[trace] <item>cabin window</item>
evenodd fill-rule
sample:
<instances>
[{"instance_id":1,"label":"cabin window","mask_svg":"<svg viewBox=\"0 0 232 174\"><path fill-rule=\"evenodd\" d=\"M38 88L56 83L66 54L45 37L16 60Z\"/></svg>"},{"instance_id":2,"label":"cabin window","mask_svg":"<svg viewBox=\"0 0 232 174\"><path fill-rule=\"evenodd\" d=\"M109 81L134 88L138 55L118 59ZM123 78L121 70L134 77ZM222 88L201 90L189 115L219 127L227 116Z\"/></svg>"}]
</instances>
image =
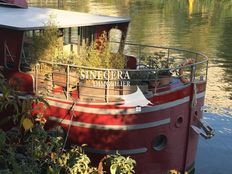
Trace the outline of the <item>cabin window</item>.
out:
<instances>
[{"instance_id":1,"label":"cabin window","mask_svg":"<svg viewBox=\"0 0 232 174\"><path fill-rule=\"evenodd\" d=\"M109 33L109 38L111 51L112 53L116 53L118 52L120 48L120 44L122 36L122 31L118 29L111 29Z\"/></svg>"},{"instance_id":2,"label":"cabin window","mask_svg":"<svg viewBox=\"0 0 232 174\"><path fill-rule=\"evenodd\" d=\"M32 32L32 36L40 36L42 34L42 30L33 30Z\"/></svg>"},{"instance_id":3,"label":"cabin window","mask_svg":"<svg viewBox=\"0 0 232 174\"><path fill-rule=\"evenodd\" d=\"M70 37L71 33L71 32L70 28L66 28L64 29L63 30L64 44L68 44L72 41L70 39L71 35Z\"/></svg>"},{"instance_id":4,"label":"cabin window","mask_svg":"<svg viewBox=\"0 0 232 174\"><path fill-rule=\"evenodd\" d=\"M78 31L78 35L80 38L80 43L81 47L83 45L90 45L90 43L92 43L95 39L95 28L93 27L80 27Z\"/></svg>"},{"instance_id":5,"label":"cabin window","mask_svg":"<svg viewBox=\"0 0 232 174\"><path fill-rule=\"evenodd\" d=\"M67 28L63 29L64 41L64 51L69 52L70 52L78 54L79 53L82 46L89 45L95 40L95 28L93 27L74 27L70 28Z\"/></svg>"},{"instance_id":6,"label":"cabin window","mask_svg":"<svg viewBox=\"0 0 232 174\"><path fill-rule=\"evenodd\" d=\"M16 66L15 62L15 58L16 58L14 54L13 55L9 47L8 46L7 41L5 41L4 44L4 63L6 68L10 69L14 69Z\"/></svg>"},{"instance_id":7,"label":"cabin window","mask_svg":"<svg viewBox=\"0 0 232 174\"><path fill-rule=\"evenodd\" d=\"M20 70L25 71L26 71L30 70L30 66L32 59L31 54L31 50L33 42L33 36L41 34L40 30L34 30L32 31L33 30L24 32L24 38L23 47L21 55L20 64Z\"/></svg>"},{"instance_id":8,"label":"cabin window","mask_svg":"<svg viewBox=\"0 0 232 174\"><path fill-rule=\"evenodd\" d=\"M64 41L64 51L68 52L68 53L72 52L73 53L77 53L77 49L78 41L77 30L79 30L75 27L71 28L67 28L63 29Z\"/></svg>"},{"instance_id":9,"label":"cabin window","mask_svg":"<svg viewBox=\"0 0 232 174\"><path fill-rule=\"evenodd\" d=\"M27 38L32 38L33 37L33 33L35 32L32 31L29 31L25 32L26 39Z\"/></svg>"},{"instance_id":10,"label":"cabin window","mask_svg":"<svg viewBox=\"0 0 232 174\"><path fill-rule=\"evenodd\" d=\"M71 32L70 41L72 43L78 44L78 28L71 28Z\"/></svg>"},{"instance_id":11,"label":"cabin window","mask_svg":"<svg viewBox=\"0 0 232 174\"><path fill-rule=\"evenodd\" d=\"M60 33L59 36L63 37L63 51L69 54L70 53L78 54L79 53L83 46L90 45L95 39L95 27L73 27L71 28L63 28L59 29ZM31 50L33 42L33 37L36 36L42 35L44 30L32 30L30 31L26 31L24 35L23 51L22 51L20 67L22 71L29 69L30 65L32 61L32 55Z\"/></svg>"},{"instance_id":12,"label":"cabin window","mask_svg":"<svg viewBox=\"0 0 232 174\"><path fill-rule=\"evenodd\" d=\"M70 33L71 34L70 37L70 43L72 43L77 44L81 46L86 45L88 45L95 40L95 31L94 27L80 27L76 28L71 28Z\"/></svg>"}]
</instances>

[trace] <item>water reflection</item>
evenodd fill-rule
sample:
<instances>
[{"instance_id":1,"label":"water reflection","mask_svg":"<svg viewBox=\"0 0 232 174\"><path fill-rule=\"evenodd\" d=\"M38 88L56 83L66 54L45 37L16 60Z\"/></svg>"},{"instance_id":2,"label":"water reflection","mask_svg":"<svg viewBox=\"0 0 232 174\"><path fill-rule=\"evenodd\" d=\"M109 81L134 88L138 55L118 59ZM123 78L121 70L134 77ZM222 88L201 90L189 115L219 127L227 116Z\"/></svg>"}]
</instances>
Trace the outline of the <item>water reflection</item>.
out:
<instances>
[{"instance_id":1,"label":"water reflection","mask_svg":"<svg viewBox=\"0 0 232 174\"><path fill-rule=\"evenodd\" d=\"M135 42L139 43L178 47L194 50L199 50L207 54L210 59L209 77L206 102L209 104L214 104L223 107L231 107L232 92L232 51L231 47L232 43L232 0L226 0L215 1L209 0L175 0L177 1L169 0L103 0L99 1L95 0L84 0L80 1L76 0L27 0L31 5L51 7L99 14L119 16L131 16L131 22L127 40L130 42Z\"/></svg>"}]
</instances>

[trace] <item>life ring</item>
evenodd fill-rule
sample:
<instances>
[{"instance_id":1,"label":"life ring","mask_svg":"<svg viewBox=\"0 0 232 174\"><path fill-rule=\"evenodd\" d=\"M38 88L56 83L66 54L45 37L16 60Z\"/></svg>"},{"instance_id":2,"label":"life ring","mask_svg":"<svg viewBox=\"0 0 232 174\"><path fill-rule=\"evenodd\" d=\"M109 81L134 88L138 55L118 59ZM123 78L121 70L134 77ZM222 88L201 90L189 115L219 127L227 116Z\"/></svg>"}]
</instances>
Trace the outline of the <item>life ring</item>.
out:
<instances>
[{"instance_id":1,"label":"life ring","mask_svg":"<svg viewBox=\"0 0 232 174\"><path fill-rule=\"evenodd\" d=\"M189 83L190 81L191 80L183 75L184 73L184 69L183 71L184 67L184 66L193 64L194 63L192 59L190 58L188 59L187 59L180 65L179 72L180 81L185 84L185 83Z\"/></svg>"}]
</instances>

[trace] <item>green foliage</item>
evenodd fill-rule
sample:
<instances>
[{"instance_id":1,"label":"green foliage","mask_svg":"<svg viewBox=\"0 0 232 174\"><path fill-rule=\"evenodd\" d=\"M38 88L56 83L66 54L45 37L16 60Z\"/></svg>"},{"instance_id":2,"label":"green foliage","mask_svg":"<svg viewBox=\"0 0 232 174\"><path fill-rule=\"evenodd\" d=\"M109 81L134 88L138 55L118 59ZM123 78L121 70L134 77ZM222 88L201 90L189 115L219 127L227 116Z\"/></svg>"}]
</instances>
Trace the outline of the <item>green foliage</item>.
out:
<instances>
[{"instance_id":1,"label":"green foliage","mask_svg":"<svg viewBox=\"0 0 232 174\"><path fill-rule=\"evenodd\" d=\"M126 60L125 56L121 53L111 53L110 47L110 43L106 32L103 32L100 37L89 45L82 45L80 50L79 50L78 54L73 52L66 52L63 48L63 36L60 30L56 26L54 18L51 16L46 28L41 32L37 34L32 38L33 42L31 50L32 56L33 58L32 63L38 62L39 60L55 62L69 64L73 64L81 66L94 67L102 68L123 69L126 64Z\"/></svg>"},{"instance_id":2,"label":"green foliage","mask_svg":"<svg viewBox=\"0 0 232 174\"><path fill-rule=\"evenodd\" d=\"M0 90L4 96L0 97L0 111L4 111L8 110L10 112L3 112L9 115L5 115L5 117L1 118L0 125L1 126L7 123L8 122L13 121L15 125L19 126L20 127L21 126L24 119L31 116L31 113L33 109L32 107L32 103L37 103L42 102L46 106L48 105L46 101L43 98L35 96L34 97L30 96L25 96L25 99L23 100L19 98L19 96L18 92L13 89L11 85L8 84L2 75L0 75Z\"/></svg>"},{"instance_id":3,"label":"green foliage","mask_svg":"<svg viewBox=\"0 0 232 174\"><path fill-rule=\"evenodd\" d=\"M129 157L126 157L122 156L118 153L114 154L116 155L108 155L103 158L99 164L99 174L103 174L103 168L109 168L110 173L113 174L131 174L135 173L134 168L136 164L136 161Z\"/></svg>"},{"instance_id":4,"label":"green foliage","mask_svg":"<svg viewBox=\"0 0 232 174\"><path fill-rule=\"evenodd\" d=\"M11 174L38 174L42 173L53 174L99 174L97 168L89 166L91 162L89 158L79 146L74 146L68 149L64 149L63 138L58 135L55 136L48 131L44 130L44 126L46 121L41 110L46 108L40 106L38 107L32 107L35 103L47 106L46 101L42 98L29 96L19 100L18 94L7 84L2 75L0 75L0 89L3 93L3 95L0 99L1 111L7 111L4 109L9 109L13 111L7 116L8 120L5 122L0 122L2 125L8 121L12 121L15 123L15 127L11 128L10 130L4 131L0 129L0 173ZM128 174L133 173L133 168L135 164L134 160L128 157L126 158L119 155L112 155L110 158L112 169L112 174L126 173Z\"/></svg>"},{"instance_id":5,"label":"green foliage","mask_svg":"<svg viewBox=\"0 0 232 174\"><path fill-rule=\"evenodd\" d=\"M43 127L40 123L35 123L31 131L23 131L17 128L14 128L6 132L0 130L0 139L1 137L0 146L0 174L4 171L8 171L8 173L24 173L26 170L26 173L39 173L76 174L97 174L97 169L90 166L90 160L86 154L82 151L81 147L75 146L67 150L63 150L63 142L61 137L56 137L49 134L49 132L45 131Z\"/></svg>"},{"instance_id":6,"label":"green foliage","mask_svg":"<svg viewBox=\"0 0 232 174\"><path fill-rule=\"evenodd\" d=\"M27 154L32 157L37 159L46 158L48 154L52 153L54 150L58 150L61 149L62 145L61 137L55 137L51 136L39 125L35 125L31 131L28 136L24 141L27 145Z\"/></svg>"},{"instance_id":7,"label":"green foliage","mask_svg":"<svg viewBox=\"0 0 232 174\"><path fill-rule=\"evenodd\" d=\"M173 68L174 62L175 59L172 57L168 57L165 52L161 51L159 52L155 52L154 54L149 56L145 56L143 59L144 63L150 68L154 68L160 70L164 69Z\"/></svg>"},{"instance_id":8,"label":"green foliage","mask_svg":"<svg viewBox=\"0 0 232 174\"><path fill-rule=\"evenodd\" d=\"M55 22L55 18L52 16L50 16L50 19L48 23L46 28L40 33L37 33L33 38L32 52L32 56L34 60L33 62L35 63L36 62L39 60L50 61L54 61L61 53L62 55L63 41L63 37L60 37L60 33L61 34L59 30L56 26Z\"/></svg>"},{"instance_id":9,"label":"green foliage","mask_svg":"<svg viewBox=\"0 0 232 174\"><path fill-rule=\"evenodd\" d=\"M3 147L4 147L6 139L6 135L4 131L0 130L0 149L1 151Z\"/></svg>"},{"instance_id":10,"label":"green foliage","mask_svg":"<svg viewBox=\"0 0 232 174\"><path fill-rule=\"evenodd\" d=\"M159 77L166 76L170 76L175 72L176 74L175 63L175 58L167 55L167 53L162 51L158 51L160 52L154 52L153 55L145 56L144 56L142 61L148 68L155 69L155 71L153 72L149 72L148 77L148 78L152 80L157 79L159 79Z\"/></svg>"},{"instance_id":11,"label":"green foliage","mask_svg":"<svg viewBox=\"0 0 232 174\"><path fill-rule=\"evenodd\" d=\"M136 163L132 158L128 157L121 156L120 154L115 154L117 155L113 155L109 156L110 164L111 162L110 169L111 174L131 174L136 172L133 170Z\"/></svg>"},{"instance_id":12,"label":"green foliage","mask_svg":"<svg viewBox=\"0 0 232 174\"><path fill-rule=\"evenodd\" d=\"M89 46L87 46L83 49L84 51L81 56L82 58L82 65L85 66L91 67L106 68L118 69L122 69L125 67L126 63L126 57L121 53L120 52L116 53L111 53L110 48L110 43L108 39L107 34L106 32L103 32L99 38Z\"/></svg>"},{"instance_id":13,"label":"green foliage","mask_svg":"<svg viewBox=\"0 0 232 174\"><path fill-rule=\"evenodd\" d=\"M73 146L70 150L67 150L63 152L61 156L57 158L56 163L57 164L63 168L67 173L74 174L93 174L97 173L97 169L92 167L90 167L89 168L90 160L87 155L83 152L82 148L77 146Z\"/></svg>"},{"instance_id":14,"label":"green foliage","mask_svg":"<svg viewBox=\"0 0 232 174\"><path fill-rule=\"evenodd\" d=\"M22 134L21 134L19 129L15 128L14 128L10 130L3 133L5 133L6 141L2 143L2 147L0 150L0 173L8 173L12 174L14 173L18 174L29 173L38 173L39 169L39 166L36 160L36 159L26 156L25 153L26 152L24 148L20 143L22 139ZM1 133L1 137L3 135L2 134L3 130Z\"/></svg>"}]
</instances>

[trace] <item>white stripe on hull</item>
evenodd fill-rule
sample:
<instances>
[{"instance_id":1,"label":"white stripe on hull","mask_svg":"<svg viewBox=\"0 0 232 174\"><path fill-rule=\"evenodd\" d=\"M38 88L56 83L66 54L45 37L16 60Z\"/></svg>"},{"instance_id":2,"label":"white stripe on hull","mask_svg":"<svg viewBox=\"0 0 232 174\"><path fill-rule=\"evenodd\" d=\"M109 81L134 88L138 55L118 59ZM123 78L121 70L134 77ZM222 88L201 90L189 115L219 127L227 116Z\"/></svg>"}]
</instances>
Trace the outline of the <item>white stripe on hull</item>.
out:
<instances>
[{"instance_id":1,"label":"white stripe on hull","mask_svg":"<svg viewBox=\"0 0 232 174\"><path fill-rule=\"evenodd\" d=\"M74 121L69 120L55 117L54 116L50 116L49 119L50 120L62 123L63 124L75 126L80 127L92 129L105 130L135 130L149 128L155 127L167 124L171 123L170 122L170 118L168 118L161 120L153 122L144 123L142 124L124 125L109 125L97 124L89 123Z\"/></svg>"},{"instance_id":2,"label":"white stripe on hull","mask_svg":"<svg viewBox=\"0 0 232 174\"><path fill-rule=\"evenodd\" d=\"M95 108L80 106L75 106L73 107L74 111L79 112L84 112L94 114L103 114L110 115L129 114L134 114L151 112L165 109L177 106L181 104L183 104L189 101L190 97L186 97L184 98L163 104L153 106L141 107L141 111L137 111L135 107L133 108L108 109L104 108ZM52 101L48 100L49 105L52 106L61 108L69 110L71 106L70 104L60 103L61 102Z\"/></svg>"},{"instance_id":3,"label":"white stripe on hull","mask_svg":"<svg viewBox=\"0 0 232 174\"><path fill-rule=\"evenodd\" d=\"M201 98L205 96L205 92L202 92L197 94L197 99Z\"/></svg>"},{"instance_id":4,"label":"white stripe on hull","mask_svg":"<svg viewBox=\"0 0 232 174\"><path fill-rule=\"evenodd\" d=\"M132 149L116 150L112 150L96 149L88 147L83 147L84 151L92 153L103 154L114 154L118 153L122 155L127 155L138 154L147 152L147 148L143 147L143 148Z\"/></svg>"},{"instance_id":5,"label":"white stripe on hull","mask_svg":"<svg viewBox=\"0 0 232 174\"><path fill-rule=\"evenodd\" d=\"M96 108L81 106L74 106L73 109L76 112L83 112L93 114L99 114L112 115L131 114L136 114L152 112L166 109L180 105L190 101L190 97L189 96L174 101L162 104L153 106L141 107L141 111L137 111L136 108L126 108L112 109L100 108ZM72 105L72 103L63 103L56 101L48 100L49 105L52 106L69 110ZM205 92L204 92L197 94L197 98L201 98L205 96Z\"/></svg>"}]
</instances>

